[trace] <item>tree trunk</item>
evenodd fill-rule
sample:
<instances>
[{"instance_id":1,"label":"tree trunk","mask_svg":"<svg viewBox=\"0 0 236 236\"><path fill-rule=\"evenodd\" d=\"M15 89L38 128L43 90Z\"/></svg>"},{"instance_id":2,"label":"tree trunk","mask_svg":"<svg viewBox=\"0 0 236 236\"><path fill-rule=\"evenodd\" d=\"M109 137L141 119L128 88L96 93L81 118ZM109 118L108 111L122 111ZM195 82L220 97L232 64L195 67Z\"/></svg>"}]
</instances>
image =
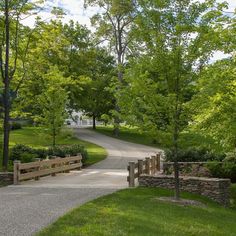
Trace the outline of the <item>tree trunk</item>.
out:
<instances>
[{"instance_id":1,"label":"tree trunk","mask_svg":"<svg viewBox=\"0 0 236 236\"><path fill-rule=\"evenodd\" d=\"M10 118L10 87L9 68L9 60L10 40L10 35L9 28L10 30L9 15L9 5L8 0L5 0L5 31L6 41L5 60L5 64L4 83L3 106L4 106L4 122L3 127L4 131L3 150L3 166L4 170L7 170L8 166L9 148L9 140L10 126L9 122Z\"/></svg>"},{"instance_id":2,"label":"tree trunk","mask_svg":"<svg viewBox=\"0 0 236 236\"><path fill-rule=\"evenodd\" d=\"M174 159L174 167L175 185L175 199L178 200L179 200L180 196L180 190L179 173L178 154L178 148L179 130L179 92L179 79L177 79L176 88L176 99L175 103L174 120L174 129L173 133Z\"/></svg>"},{"instance_id":3,"label":"tree trunk","mask_svg":"<svg viewBox=\"0 0 236 236\"><path fill-rule=\"evenodd\" d=\"M96 117L93 113L93 118L92 116L93 120L93 130L96 130Z\"/></svg>"},{"instance_id":4,"label":"tree trunk","mask_svg":"<svg viewBox=\"0 0 236 236\"><path fill-rule=\"evenodd\" d=\"M180 189L179 176L179 172L178 155L178 140L177 136L178 136L176 132L174 135L174 168L175 184L175 198L177 201L180 197Z\"/></svg>"},{"instance_id":5,"label":"tree trunk","mask_svg":"<svg viewBox=\"0 0 236 236\"><path fill-rule=\"evenodd\" d=\"M56 136L54 132L53 137L53 143L52 144L54 148L56 144Z\"/></svg>"},{"instance_id":6,"label":"tree trunk","mask_svg":"<svg viewBox=\"0 0 236 236\"><path fill-rule=\"evenodd\" d=\"M52 144L54 148L56 144L56 131L54 127L53 126L52 139Z\"/></svg>"},{"instance_id":7,"label":"tree trunk","mask_svg":"<svg viewBox=\"0 0 236 236\"><path fill-rule=\"evenodd\" d=\"M123 80L123 73L121 68L122 66L122 54L119 54L118 52L118 83L122 84ZM120 131L119 127L120 123L120 120L118 116L115 116L114 121L114 128L113 133L117 138L119 135ZM118 115L120 112L120 108L116 100L115 109ZM117 86L117 91L121 90L120 89L120 86Z\"/></svg>"}]
</instances>

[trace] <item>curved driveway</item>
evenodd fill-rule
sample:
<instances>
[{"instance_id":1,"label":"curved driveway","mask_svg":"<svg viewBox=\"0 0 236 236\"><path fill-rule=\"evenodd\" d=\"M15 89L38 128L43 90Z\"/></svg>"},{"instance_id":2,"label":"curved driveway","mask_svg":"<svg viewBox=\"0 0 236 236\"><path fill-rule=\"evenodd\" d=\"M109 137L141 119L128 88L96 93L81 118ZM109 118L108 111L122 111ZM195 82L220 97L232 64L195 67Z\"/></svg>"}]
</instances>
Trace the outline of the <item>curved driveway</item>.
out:
<instances>
[{"instance_id":1,"label":"curved driveway","mask_svg":"<svg viewBox=\"0 0 236 236\"><path fill-rule=\"evenodd\" d=\"M32 235L51 223L59 217L73 208L98 197L104 195L111 193L119 189L126 188L127 186L126 178L127 174L126 168L129 161L135 160L149 156L159 151L158 149L122 141L102 135L86 129L76 129L76 135L81 139L98 144L106 149L108 153L108 157L104 160L88 168L81 171L73 171L68 174L60 174L55 177L48 177L42 178L38 181L27 181L18 186L11 186L0 188L0 236L25 236Z\"/></svg>"}]
</instances>

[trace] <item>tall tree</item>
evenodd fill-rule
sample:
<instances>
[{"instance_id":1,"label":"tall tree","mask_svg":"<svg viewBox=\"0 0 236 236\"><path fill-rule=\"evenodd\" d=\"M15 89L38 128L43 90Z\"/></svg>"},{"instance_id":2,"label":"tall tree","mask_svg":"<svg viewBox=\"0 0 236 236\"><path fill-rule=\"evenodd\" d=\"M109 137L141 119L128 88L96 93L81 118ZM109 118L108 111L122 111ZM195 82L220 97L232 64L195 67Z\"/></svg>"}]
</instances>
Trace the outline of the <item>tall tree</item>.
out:
<instances>
[{"instance_id":1,"label":"tall tree","mask_svg":"<svg viewBox=\"0 0 236 236\"><path fill-rule=\"evenodd\" d=\"M124 93L118 98L125 113L130 109L129 120L139 124L144 123L151 128L156 127L158 133L167 132L172 144L173 149L175 176L175 198L179 199L179 184L178 161L179 138L180 133L187 124L189 119L186 108L186 104L191 98L193 94L193 87L200 71L207 64L212 53L216 48L214 39L218 36L215 27L216 21L224 21L222 10L226 5L222 4L219 5L210 0L201 3L189 0L151 1L143 1L139 0L141 13L138 17L136 21L138 25L136 35L137 41L143 46L144 50L139 59L134 59L126 73L126 81L130 85L124 88ZM132 93L132 99L129 98Z\"/></svg>"},{"instance_id":2,"label":"tall tree","mask_svg":"<svg viewBox=\"0 0 236 236\"><path fill-rule=\"evenodd\" d=\"M49 130L49 134L51 135L52 139L52 145L55 146L56 144L56 138L58 134L59 134L64 123L65 119L67 115L66 111L67 99L67 94L65 90L58 85L50 85L44 93L39 96L38 100L39 106L41 106L42 113L41 116L42 122Z\"/></svg>"},{"instance_id":3,"label":"tall tree","mask_svg":"<svg viewBox=\"0 0 236 236\"><path fill-rule=\"evenodd\" d=\"M110 0L85 0L85 7L92 6L96 6L101 9L101 13L94 15L91 19L92 25L96 27L96 34L101 42L107 41L108 45L111 50L113 55L115 55L116 59L116 64L118 81L114 92L119 92L119 89L123 82L123 76L127 53L131 42L131 35L130 33L134 24L133 24L136 14L136 1L124 0L126 1ZM120 119L119 117L120 109L117 103L115 104L114 119L114 126L115 124L114 133L117 136L119 133L119 127Z\"/></svg>"},{"instance_id":4,"label":"tall tree","mask_svg":"<svg viewBox=\"0 0 236 236\"><path fill-rule=\"evenodd\" d=\"M34 9L35 9L37 1L21 0L5 0L0 3L0 12L4 14L0 16L2 17L3 23L2 25L3 29L1 34L0 53L0 63L1 75L3 82L4 87L3 90L3 102L4 118L3 127L4 131L3 140L3 167L7 170L9 149L10 116L10 111L11 107L12 99L17 91L18 85L15 91L11 90L11 83L17 70L19 65L17 60L21 57L22 62L21 66L24 72L24 61L26 58L28 47L28 43L21 43L19 39L20 39L20 35L24 27L20 24L21 16L26 14ZM25 72L23 73L19 83L24 79ZM24 45L24 47L20 49L20 45Z\"/></svg>"},{"instance_id":5,"label":"tall tree","mask_svg":"<svg viewBox=\"0 0 236 236\"><path fill-rule=\"evenodd\" d=\"M102 115L110 115L110 110L114 109L114 103L113 105L114 98L113 94L110 88L112 83L112 78L115 74L114 73L114 61L113 57L108 54L105 49L103 49L96 47L98 48L91 48L87 51L86 55L86 65L87 73L85 74L87 77L87 83L81 85L82 90L77 97L77 101L74 105L77 110L84 110L85 114L93 118L93 129L96 129L96 119L100 119Z\"/></svg>"}]
</instances>

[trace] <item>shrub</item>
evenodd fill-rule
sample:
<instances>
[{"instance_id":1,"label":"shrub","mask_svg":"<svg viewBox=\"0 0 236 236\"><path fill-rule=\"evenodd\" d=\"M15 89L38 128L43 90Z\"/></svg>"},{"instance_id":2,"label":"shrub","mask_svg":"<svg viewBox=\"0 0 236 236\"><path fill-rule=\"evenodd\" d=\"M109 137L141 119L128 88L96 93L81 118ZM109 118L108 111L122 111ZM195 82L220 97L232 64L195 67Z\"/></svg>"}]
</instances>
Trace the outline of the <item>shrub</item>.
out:
<instances>
[{"instance_id":1,"label":"shrub","mask_svg":"<svg viewBox=\"0 0 236 236\"><path fill-rule=\"evenodd\" d=\"M236 152L230 152L232 153L227 153L225 158L224 161L226 161L236 163Z\"/></svg>"},{"instance_id":2,"label":"shrub","mask_svg":"<svg viewBox=\"0 0 236 236\"><path fill-rule=\"evenodd\" d=\"M234 162L225 161L221 163L208 162L207 167L210 171L212 175L212 177L219 178L230 178L232 183L236 183L236 163Z\"/></svg>"},{"instance_id":3,"label":"shrub","mask_svg":"<svg viewBox=\"0 0 236 236\"><path fill-rule=\"evenodd\" d=\"M217 154L212 152L205 148L189 148L185 150L181 150L181 148L178 152L178 161L181 162L197 162L216 161L221 161L227 156L224 154L220 154L222 153ZM169 149L165 150L165 161L174 161L173 154L173 149Z\"/></svg>"},{"instance_id":4,"label":"shrub","mask_svg":"<svg viewBox=\"0 0 236 236\"><path fill-rule=\"evenodd\" d=\"M33 162L35 158L38 158L37 154L30 153L26 152L23 152L21 155L21 159L20 159L22 163L24 163Z\"/></svg>"},{"instance_id":5,"label":"shrub","mask_svg":"<svg viewBox=\"0 0 236 236\"><path fill-rule=\"evenodd\" d=\"M12 149L11 147L10 154L10 159L14 161L15 160L22 160L22 155L28 153L32 154L33 153L33 149L30 147L22 144L19 144L15 145Z\"/></svg>"},{"instance_id":6,"label":"shrub","mask_svg":"<svg viewBox=\"0 0 236 236\"><path fill-rule=\"evenodd\" d=\"M84 163L87 158L88 158L88 154L84 147L80 145L76 144L72 145L66 146L58 146L51 148L48 149L48 155L51 156L65 157L69 155L72 156L76 156L79 152L82 156L82 162Z\"/></svg>"},{"instance_id":7,"label":"shrub","mask_svg":"<svg viewBox=\"0 0 236 236\"><path fill-rule=\"evenodd\" d=\"M87 152L83 146L77 144L73 145L65 146L57 146L52 148L46 149L35 149L25 145L21 144L16 144L10 151L10 158L13 162L15 160L19 160L22 162L28 162L33 161L34 158L37 158L44 159L49 156L50 157L54 156L61 157L72 156L76 156L79 152L82 156L82 162L84 163L88 156Z\"/></svg>"},{"instance_id":8,"label":"shrub","mask_svg":"<svg viewBox=\"0 0 236 236\"><path fill-rule=\"evenodd\" d=\"M34 149L28 146L22 144L18 144L11 148L10 153L10 158L12 161L17 160L19 160L24 163L24 162L28 162L33 161L34 158L39 158L44 159L46 158L48 154L46 149Z\"/></svg>"},{"instance_id":9,"label":"shrub","mask_svg":"<svg viewBox=\"0 0 236 236\"><path fill-rule=\"evenodd\" d=\"M11 125L11 130L15 130L22 129L22 127L21 123L16 122L12 122Z\"/></svg>"}]
</instances>

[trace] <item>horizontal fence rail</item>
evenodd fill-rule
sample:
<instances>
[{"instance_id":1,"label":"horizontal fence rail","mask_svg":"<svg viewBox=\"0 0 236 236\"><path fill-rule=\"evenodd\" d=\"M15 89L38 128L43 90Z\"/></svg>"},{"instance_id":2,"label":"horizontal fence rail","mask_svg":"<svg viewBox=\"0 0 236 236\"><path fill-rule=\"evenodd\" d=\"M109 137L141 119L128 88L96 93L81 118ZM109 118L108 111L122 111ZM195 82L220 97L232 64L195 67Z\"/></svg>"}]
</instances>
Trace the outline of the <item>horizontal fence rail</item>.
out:
<instances>
[{"instance_id":1,"label":"horizontal fence rail","mask_svg":"<svg viewBox=\"0 0 236 236\"><path fill-rule=\"evenodd\" d=\"M144 158L146 159L144 160L138 160L138 162L129 162L128 169L129 174L127 178L128 184L129 182L129 187L135 187L135 179L139 177L142 174L153 175L160 171L160 160L161 154L159 153L154 156Z\"/></svg>"},{"instance_id":2,"label":"horizontal fence rail","mask_svg":"<svg viewBox=\"0 0 236 236\"><path fill-rule=\"evenodd\" d=\"M63 158L55 157L53 159L47 160L41 160L43 161L38 160L34 162L26 163L22 163L19 161L14 161L14 184L18 184L21 182L20 181L32 179L39 180L39 178L45 176L49 175L54 176L58 173L64 172L68 173L71 170L77 169L81 169L82 165L82 158L81 154L76 155L78 156L67 157Z\"/></svg>"}]
</instances>

